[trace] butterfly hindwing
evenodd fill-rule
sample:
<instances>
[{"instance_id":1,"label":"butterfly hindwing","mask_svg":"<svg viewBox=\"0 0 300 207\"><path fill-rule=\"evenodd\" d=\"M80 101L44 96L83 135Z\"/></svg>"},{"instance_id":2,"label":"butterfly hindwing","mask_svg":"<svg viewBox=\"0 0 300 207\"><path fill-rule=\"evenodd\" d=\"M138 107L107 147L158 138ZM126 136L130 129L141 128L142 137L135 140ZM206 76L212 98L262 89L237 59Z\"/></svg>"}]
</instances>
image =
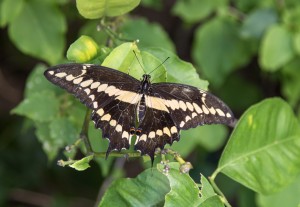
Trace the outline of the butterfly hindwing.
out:
<instances>
[{"instance_id":1,"label":"butterfly hindwing","mask_svg":"<svg viewBox=\"0 0 300 207\"><path fill-rule=\"evenodd\" d=\"M225 105L222 101L215 96L210 93L192 86L185 85L181 84L165 83L159 83L155 84L151 84L154 92L153 96L158 97L160 102L167 108L176 126L180 129L187 129L196 127L200 125L209 124L219 124L232 125L234 121L234 116L229 107Z\"/></svg>"}]
</instances>

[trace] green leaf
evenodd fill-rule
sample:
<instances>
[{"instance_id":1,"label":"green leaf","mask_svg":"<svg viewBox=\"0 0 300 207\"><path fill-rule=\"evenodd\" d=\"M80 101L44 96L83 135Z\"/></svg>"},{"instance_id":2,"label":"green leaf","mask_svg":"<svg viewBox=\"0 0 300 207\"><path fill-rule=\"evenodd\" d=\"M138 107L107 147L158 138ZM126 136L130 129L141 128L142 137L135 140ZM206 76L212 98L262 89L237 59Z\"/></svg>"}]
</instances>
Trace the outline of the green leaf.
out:
<instances>
[{"instance_id":1,"label":"green leaf","mask_svg":"<svg viewBox=\"0 0 300 207\"><path fill-rule=\"evenodd\" d=\"M238 24L235 22L227 19L216 18L206 23L200 27L196 30L194 44L192 52L192 56L195 62L200 66L203 73L209 80L217 86L220 86L228 75L234 70L244 65L249 62L252 52L251 45L247 42L239 37Z\"/></svg>"},{"instance_id":2,"label":"green leaf","mask_svg":"<svg viewBox=\"0 0 300 207\"><path fill-rule=\"evenodd\" d=\"M263 9L258 9L247 15L243 23L241 30L241 35L246 38L253 38L260 39L263 35L267 28L274 24L278 21L278 17L276 12L274 9L268 8L261 8Z\"/></svg>"},{"instance_id":3,"label":"green leaf","mask_svg":"<svg viewBox=\"0 0 300 207\"><path fill-rule=\"evenodd\" d=\"M66 29L66 23L63 14L55 7L46 2L35 0L30 1L25 1L25 2L18 16L16 16L10 25L9 30L9 35L11 39L19 50L20 50L24 53L46 61L51 64L57 63L62 57L63 51L65 44L64 36Z\"/></svg>"},{"instance_id":4,"label":"green leaf","mask_svg":"<svg viewBox=\"0 0 300 207\"><path fill-rule=\"evenodd\" d=\"M287 29L288 28L292 28L294 32L295 31L300 32L300 28L299 24L300 18L300 5L298 1L296 4L290 7L283 10L282 19L283 22Z\"/></svg>"},{"instance_id":5,"label":"green leaf","mask_svg":"<svg viewBox=\"0 0 300 207\"><path fill-rule=\"evenodd\" d=\"M296 58L288 64L283 67L282 72L282 77L281 75L282 80L281 89L284 96L285 96L289 103L292 107L296 107L299 102L300 98L299 93L300 95L300 75L299 71L300 65L300 59Z\"/></svg>"},{"instance_id":6,"label":"green leaf","mask_svg":"<svg viewBox=\"0 0 300 207\"><path fill-rule=\"evenodd\" d=\"M3 27L10 23L19 15L22 10L25 3L25 0L13 0L15 1L7 0L3 0L0 4L0 27Z\"/></svg>"},{"instance_id":7,"label":"green leaf","mask_svg":"<svg viewBox=\"0 0 300 207\"><path fill-rule=\"evenodd\" d=\"M49 126L50 132L51 137L55 140L62 140L64 144L65 143L72 143L76 140L75 139L79 137L79 134L78 129L76 129L66 117L62 117L55 119L51 122Z\"/></svg>"},{"instance_id":8,"label":"green leaf","mask_svg":"<svg viewBox=\"0 0 300 207\"><path fill-rule=\"evenodd\" d=\"M278 25L275 25L268 29L268 30L262 41L261 47L259 53L259 61L260 65L264 70L269 71L275 71L279 69L286 64L294 57L295 53L294 49L293 48L293 41L292 37L290 33L287 29L282 26Z\"/></svg>"},{"instance_id":9,"label":"green leaf","mask_svg":"<svg viewBox=\"0 0 300 207\"><path fill-rule=\"evenodd\" d=\"M49 122L35 122L35 125L36 129L35 133L42 146L43 149L47 156L49 161L51 161L56 157L59 150L59 149L64 147L64 145L63 141L58 139L54 139L50 134Z\"/></svg>"},{"instance_id":10,"label":"green leaf","mask_svg":"<svg viewBox=\"0 0 300 207\"><path fill-rule=\"evenodd\" d=\"M300 191L300 187L299 189L300 183L300 178L299 176L297 180L282 191L278 193L267 196L260 194L257 195L257 202L259 207L271 207L269 206L275 207L279 207L286 206L295 207L300 206L300 197L299 199Z\"/></svg>"},{"instance_id":11,"label":"green leaf","mask_svg":"<svg viewBox=\"0 0 300 207\"><path fill-rule=\"evenodd\" d=\"M120 0L113 0L115 1L109 0L76 0L77 9L82 16L88 19L97 19L105 16L109 16L110 17L122 15L127 13L132 10L139 5L140 1L141 0L126 0L128 1Z\"/></svg>"},{"instance_id":12,"label":"green leaf","mask_svg":"<svg viewBox=\"0 0 300 207\"><path fill-rule=\"evenodd\" d=\"M300 131L299 124L290 106L285 102L278 98L272 98L263 101L249 108L240 119L225 148L220 160L214 176L220 171L240 183L253 190L260 193L268 194L280 191L284 187L291 183L300 172Z\"/></svg>"},{"instance_id":13,"label":"green leaf","mask_svg":"<svg viewBox=\"0 0 300 207\"><path fill-rule=\"evenodd\" d=\"M120 31L122 32L123 38L134 40L139 40L139 45L138 43L139 48L144 49L148 47L159 47L164 48L173 52L175 52L175 46L166 32L159 24L155 23L149 23L146 19L141 18L137 19L136 19L125 22L123 26L121 27Z\"/></svg>"},{"instance_id":14,"label":"green leaf","mask_svg":"<svg viewBox=\"0 0 300 207\"><path fill-rule=\"evenodd\" d=\"M170 169L169 173L164 176L166 176L170 183L171 190L165 197L165 205L163 206L193 206L199 203L200 202L200 198L199 194L200 192L198 186L188 174L184 174L179 172L179 163L167 163L170 168ZM158 170L162 170L163 169L163 165L162 164L158 164Z\"/></svg>"},{"instance_id":15,"label":"green leaf","mask_svg":"<svg viewBox=\"0 0 300 207\"><path fill-rule=\"evenodd\" d=\"M97 44L91 37L85 35L81 35L76 41L72 43L68 49L67 54L68 61L69 60L74 61L80 63L85 63L93 59L97 55L99 48Z\"/></svg>"},{"instance_id":16,"label":"green leaf","mask_svg":"<svg viewBox=\"0 0 300 207\"><path fill-rule=\"evenodd\" d=\"M157 169L153 168L152 169L148 169L141 173L135 178L123 178L115 180L111 185L106 191L99 205L100 206L163 206L164 202L164 197L170 190L168 179L160 172Z\"/></svg>"},{"instance_id":17,"label":"green leaf","mask_svg":"<svg viewBox=\"0 0 300 207\"><path fill-rule=\"evenodd\" d=\"M300 55L300 31L294 35L294 42L295 52L296 50L298 57Z\"/></svg>"},{"instance_id":18,"label":"green leaf","mask_svg":"<svg viewBox=\"0 0 300 207\"><path fill-rule=\"evenodd\" d=\"M191 85L200 88L204 90L207 90L208 85L207 81L200 78L199 75L193 65L190 63L182 60L176 55L174 53L159 47L154 47L150 48L147 48L146 51L147 51L155 56L161 60L161 62L165 61L168 56L170 58L164 64L165 67L167 71L167 80L168 82L181 83Z\"/></svg>"},{"instance_id":19,"label":"green leaf","mask_svg":"<svg viewBox=\"0 0 300 207\"><path fill-rule=\"evenodd\" d=\"M70 165L69 166L79 171L81 171L85 170L90 167L89 162L93 159L93 155L91 155L86 157L85 157L80 160L77 161Z\"/></svg>"},{"instance_id":20,"label":"green leaf","mask_svg":"<svg viewBox=\"0 0 300 207\"><path fill-rule=\"evenodd\" d=\"M116 69L117 69L134 77L139 80L144 73L150 72L154 69L161 64L160 60L151 54L147 52L140 52L137 47L135 43L123 43L123 44L114 49L106 58L101 65ZM151 75L152 77L152 81L157 82L165 81L166 73L166 68L162 65L154 71ZM135 56L133 51L135 51L137 57Z\"/></svg>"},{"instance_id":21,"label":"green leaf","mask_svg":"<svg viewBox=\"0 0 300 207\"><path fill-rule=\"evenodd\" d=\"M202 1L196 0L179 0L181 1L176 1L176 3L172 10L172 13L182 18L185 22L190 23L195 23L200 21L207 17L212 13L218 9L218 7L224 6L227 5L227 0L200 0Z\"/></svg>"},{"instance_id":22,"label":"green leaf","mask_svg":"<svg viewBox=\"0 0 300 207\"><path fill-rule=\"evenodd\" d=\"M43 74L47 67L46 66L42 64L38 64L32 71L27 79L25 89L25 97L28 97L32 95L33 94L40 93L43 91L57 91L58 89L59 88L47 81Z\"/></svg>"},{"instance_id":23,"label":"green leaf","mask_svg":"<svg viewBox=\"0 0 300 207\"><path fill-rule=\"evenodd\" d=\"M226 138L227 133L227 129L224 126L220 125L204 125L206 126L201 126L199 127L181 131L181 136L180 142L174 142L172 145L172 149L178 152L181 156L185 157L189 155L192 151L194 149L198 146L202 146L204 148L209 151L215 151L221 147L224 143Z\"/></svg>"},{"instance_id":24,"label":"green leaf","mask_svg":"<svg viewBox=\"0 0 300 207\"><path fill-rule=\"evenodd\" d=\"M35 121L50 121L56 117L58 115L59 111L59 101L56 97L53 92L47 91L42 91L41 93L37 93L33 94L29 97L25 98L17 107L12 110L12 113L25 116Z\"/></svg>"}]
</instances>

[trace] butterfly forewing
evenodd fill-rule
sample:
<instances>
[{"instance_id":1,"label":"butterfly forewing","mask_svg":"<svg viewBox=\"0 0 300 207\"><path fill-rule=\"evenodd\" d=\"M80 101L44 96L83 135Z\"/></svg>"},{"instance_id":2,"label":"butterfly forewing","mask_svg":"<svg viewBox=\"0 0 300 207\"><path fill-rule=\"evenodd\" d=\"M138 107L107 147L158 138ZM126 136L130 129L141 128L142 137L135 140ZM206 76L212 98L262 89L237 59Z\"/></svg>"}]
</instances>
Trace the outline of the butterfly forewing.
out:
<instances>
[{"instance_id":1,"label":"butterfly forewing","mask_svg":"<svg viewBox=\"0 0 300 207\"><path fill-rule=\"evenodd\" d=\"M65 89L76 96L79 100L93 110L91 118L94 122L96 127L102 129L103 138L108 138L110 142L107 154L112 150L128 149L131 137L130 132L130 128L135 125L135 112L140 96L137 92L141 83L137 80L126 74L113 69L95 65L83 64L65 64L49 68L45 73L47 79Z\"/></svg>"}]
</instances>

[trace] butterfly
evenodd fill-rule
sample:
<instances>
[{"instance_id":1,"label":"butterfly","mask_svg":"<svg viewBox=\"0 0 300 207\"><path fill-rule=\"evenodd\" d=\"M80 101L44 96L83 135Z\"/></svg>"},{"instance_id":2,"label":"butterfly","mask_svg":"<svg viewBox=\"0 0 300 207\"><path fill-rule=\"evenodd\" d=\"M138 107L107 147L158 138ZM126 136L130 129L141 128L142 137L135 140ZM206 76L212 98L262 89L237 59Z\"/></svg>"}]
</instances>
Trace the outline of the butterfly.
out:
<instances>
[{"instance_id":1,"label":"butterfly","mask_svg":"<svg viewBox=\"0 0 300 207\"><path fill-rule=\"evenodd\" d=\"M132 137L136 134L136 140L134 145L134 149L140 151L142 155L149 155L153 163L156 148L163 149L166 144L171 144L175 141L179 141L180 137L180 130L185 130L207 124L220 124L233 125L235 119L232 112L228 106L218 98L210 93L192 86L174 83L151 83L151 76L145 73L140 81L127 74L120 71L102 66L90 64L82 64L72 63L54 66L46 70L44 74L49 81L59 86L74 95L92 111L91 117L96 127L102 130L102 136L110 141L106 154L107 157L112 150L120 151L123 149L129 149Z\"/></svg>"}]
</instances>

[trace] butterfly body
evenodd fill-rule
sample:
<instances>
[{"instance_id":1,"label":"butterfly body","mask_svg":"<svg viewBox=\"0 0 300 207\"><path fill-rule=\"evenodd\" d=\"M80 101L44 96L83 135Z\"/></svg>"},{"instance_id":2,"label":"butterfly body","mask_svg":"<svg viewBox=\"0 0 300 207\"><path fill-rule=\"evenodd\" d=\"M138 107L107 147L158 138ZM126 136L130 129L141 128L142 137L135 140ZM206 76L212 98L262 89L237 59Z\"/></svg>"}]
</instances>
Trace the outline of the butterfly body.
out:
<instances>
[{"instance_id":1,"label":"butterfly body","mask_svg":"<svg viewBox=\"0 0 300 207\"><path fill-rule=\"evenodd\" d=\"M101 129L103 138L108 138L110 142L107 152L107 156L113 150L128 149L133 135L136 135L135 150L140 150L142 155L147 154L153 161L155 149L159 147L163 149L166 144L171 144L175 141L179 141L181 129L187 129L206 124L224 124L231 125L234 121L234 117L230 109L219 99L213 95L207 92L192 86L182 84L170 83L151 83L151 76L147 74L143 75L142 81L140 81L122 72L102 66L86 64L65 64L52 67L45 71L45 75L48 80L72 93L83 103L92 110L91 119L95 122L95 127Z\"/></svg>"}]
</instances>

